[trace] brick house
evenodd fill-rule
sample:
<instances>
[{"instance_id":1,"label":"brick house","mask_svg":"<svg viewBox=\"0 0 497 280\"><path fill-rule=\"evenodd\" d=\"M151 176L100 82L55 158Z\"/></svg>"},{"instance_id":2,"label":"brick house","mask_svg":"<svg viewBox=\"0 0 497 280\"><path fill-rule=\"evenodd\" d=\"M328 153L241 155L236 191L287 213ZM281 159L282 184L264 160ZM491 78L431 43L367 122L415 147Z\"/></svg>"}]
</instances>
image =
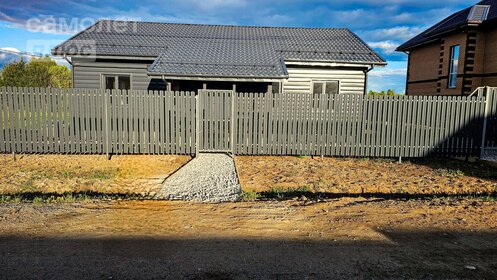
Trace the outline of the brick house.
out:
<instances>
[{"instance_id":1,"label":"brick house","mask_svg":"<svg viewBox=\"0 0 497 280\"><path fill-rule=\"evenodd\" d=\"M397 51L408 53L408 67L406 89L406 94L411 95L468 95L478 87L483 86L497 86L497 0L484 0L475 5L455 13L398 47Z\"/></svg>"}]
</instances>

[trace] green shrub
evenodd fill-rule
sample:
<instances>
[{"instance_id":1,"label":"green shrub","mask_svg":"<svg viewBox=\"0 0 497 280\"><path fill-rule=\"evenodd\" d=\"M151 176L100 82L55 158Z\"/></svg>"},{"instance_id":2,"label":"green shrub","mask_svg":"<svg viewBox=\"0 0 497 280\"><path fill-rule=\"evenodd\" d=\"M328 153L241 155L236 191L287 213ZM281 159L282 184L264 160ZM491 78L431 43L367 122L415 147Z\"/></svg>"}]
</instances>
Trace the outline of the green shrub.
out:
<instances>
[{"instance_id":1,"label":"green shrub","mask_svg":"<svg viewBox=\"0 0 497 280\"><path fill-rule=\"evenodd\" d=\"M433 174L437 176L444 176L452 178L456 178L464 176L464 172L458 169L452 169L442 168L438 168L433 171Z\"/></svg>"},{"instance_id":2,"label":"green shrub","mask_svg":"<svg viewBox=\"0 0 497 280\"><path fill-rule=\"evenodd\" d=\"M265 192L264 193L266 196L279 198L280 199L287 197L293 196L297 196L302 195L302 194L311 192L311 188L308 186L300 186L302 187L284 188L276 187L272 188Z\"/></svg>"},{"instance_id":3,"label":"green shrub","mask_svg":"<svg viewBox=\"0 0 497 280\"><path fill-rule=\"evenodd\" d=\"M246 199L251 200L260 198L261 196L258 192L252 191L242 191L241 196L242 199Z\"/></svg>"}]
</instances>

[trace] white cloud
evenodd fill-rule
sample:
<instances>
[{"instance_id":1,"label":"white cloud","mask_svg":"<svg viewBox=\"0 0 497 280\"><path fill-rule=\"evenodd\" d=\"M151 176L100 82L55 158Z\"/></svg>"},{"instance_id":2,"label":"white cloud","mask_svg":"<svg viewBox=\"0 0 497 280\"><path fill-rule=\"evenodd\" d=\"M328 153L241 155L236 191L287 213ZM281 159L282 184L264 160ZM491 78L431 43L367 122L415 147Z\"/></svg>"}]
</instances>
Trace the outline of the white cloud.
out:
<instances>
[{"instance_id":1,"label":"white cloud","mask_svg":"<svg viewBox=\"0 0 497 280\"><path fill-rule=\"evenodd\" d=\"M407 69L407 61L389 61L387 66L383 67L378 67L372 70L368 75L368 90L372 90L379 91L391 89L398 93L402 93L405 92L405 84Z\"/></svg>"},{"instance_id":2,"label":"white cloud","mask_svg":"<svg viewBox=\"0 0 497 280\"><path fill-rule=\"evenodd\" d=\"M411 27L405 26L398 26L390 28L376 29L368 31L362 32L358 32L362 35L367 39L372 38L370 39L377 40L395 40L406 41L412 38L417 35L423 31L428 27L424 26L415 26Z\"/></svg>"},{"instance_id":3,"label":"white cloud","mask_svg":"<svg viewBox=\"0 0 497 280\"><path fill-rule=\"evenodd\" d=\"M407 72L407 68L388 69L384 69L378 68L368 74L373 77L381 77L398 76L405 76Z\"/></svg>"},{"instance_id":4,"label":"white cloud","mask_svg":"<svg viewBox=\"0 0 497 280\"><path fill-rule=\"evenodd\" d=\"M248 3L244 0L188 0L183 2L189 3L193 6L194 6L202 10L213 11L211 10L224 9L228 9L242 7L246 5Z\"/></svg>"},{"instance_id":5,"label":"white cloud","mask_svg":"<svg viewBox=\"0 0 497 280\"><path fill-rule=\"evenodd\" d=\"M57 63L57 64L67 66L65 67L70 67L70 64L64 59L61 57L51 56L49 57Z\"/></svg>"},{"instance_id":6,"label":"white cloud","mask_svg":"<svg viewBox=\"0 0 497 280\"><path fill-rule=\"evenodd\" d=\"M368 44L370 47L379 49L383 52L387 54L392 54L396 51L395 50L399 44L395 42L388 40L387 41L373 42L368 42Z\"/></svg>"},{"instance_id":7,"label":"white cloud","mask_svg":"<svg viewBox=\"0 0 497 280\"><path fill-rule=\"evenodd\" d=\"M275 15L265 16L257 19L256 21L257 25L274 26L281 26L287 24L287 23L292 21L292 19L290 16L278 14L273 14Z\"/></svg>"},{"instance_id":8,"label":"white cloud","mask_svg":"<svg viewBox=\"0 0 497 280\"><path fill-rule=\"evenodd\" d=\"M375 14L371 12L363 9L356 9L354 10L338 11L334 12L335 16L339 19L347 20L352 21L359 19L367 20L364 18L372 18Z\"/></svg>"},{"instance_id":9,"label":"white cloud","mask_svg":"<svg viewBox=\"0 0 497 280\"><path fill-rule=\"evenodd\" d=\"M457 11L458 9L445 8L447 7L440 8L424 9L411 12L401 11L385 5L385 7L380 7L368 9L363 8L351 10L339 10L325 9L326 13L321 9L315 9L314 12L321 14L327 14L332 22L341 24L350 28L366 30L381 28L385 26L430 26Z\"/></svg>"},{"instance_id":10,"label":"white cloud","mask_svg":"<svg viewBox=\"0 0 497 280\"><path fill-rule=\"evenodd\" d=\"M430 25L434 24L439 21L455 12L455 10L448 8L438 8L436 9L425 10L420 12L411 12L413 13L405 12L392 16L388 19L392 22L400 24L415 24L424 25L428 23Z\"/></svg>"},{"instance_id":11,"label":"white cloud","mask_svg":"<svg viewBox=\"0 0 497 280\"><path fill-rule=\"evenodd\" d=\"M33 17L25 21L11 22L6 26L10 28L24 29L31 32L38 33L50 34L65 35L72 35L82 30L88 26L94 23L96 20L92 18L76 18L76 17L69 19L63 17L57 18L53 16L47 16L41 15L38 17Z\"/></svg>"},{"instance_id":12,"label":"white cloud","mask_svg":"<svg viewBox=\"0 0 497 280\"><path fill-rule=\"evenodd\" d=\"M231 21L227 18L212 16L203 15L201 16L196 16L193 14L181 14L181 16L176 16L173 14L156 14L149 10L150 9L145 7L141 7L131 11L115 11L108 14L113 14L116 16L108 17L103 17L99 19L126 20L139 21L160 22L164 22L185 23L194 24L198 23L209 24L236 24L236 22Z\"/></svg>"},{"instance_id":13,"label":"white cloud","mask_svg":"<svg viewBox=\"0 0 497 280\"><path fill-rule=\"evenodd\" d=\"M1 47L0 50L11 52L18 53L22 52L19 49L11 47Z\"/></svg>"},{"instance_id":14,"label":"white cloud","mask_svg":"<svg viewBox=\"0 0 497 280\"><path fill-rule=\"evenodd\" d=\"M23 21L21 20L16 18L8 15L0 10L0 20L2 21L15 23Z\"/></svg>"}]
</instances>

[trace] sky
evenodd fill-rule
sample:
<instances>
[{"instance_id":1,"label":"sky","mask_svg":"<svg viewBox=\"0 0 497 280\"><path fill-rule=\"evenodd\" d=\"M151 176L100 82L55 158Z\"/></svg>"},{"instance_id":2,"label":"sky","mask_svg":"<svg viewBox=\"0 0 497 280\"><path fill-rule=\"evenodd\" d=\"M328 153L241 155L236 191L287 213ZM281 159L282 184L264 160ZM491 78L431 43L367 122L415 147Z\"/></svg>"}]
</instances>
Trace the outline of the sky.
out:
<instances>
[{"instance_id":1,"label":"sky","mask_svg":"<svg viewBox=\"0 0 497 280\"><path fill-rule=\"evenodd\" d=\"M404 53L394 52L397 46L453 13L478 2L465 0L350 0L346 1L324 0L309 0L305 1L289 0L171 0L167 1L151 0L114 0L110 1L98 0L80 1L68 0L0 0L0 48L11 48L30 53L49 54L50 49L91 24L100 19L111 19L187 23L268 26L348 28L357 34L383 57L388 62L388 66L374 69L369 76L369 89L378 90L392 89L402 94L405 90L405 84L407 57Z\"/></svg>"}]
</instances>

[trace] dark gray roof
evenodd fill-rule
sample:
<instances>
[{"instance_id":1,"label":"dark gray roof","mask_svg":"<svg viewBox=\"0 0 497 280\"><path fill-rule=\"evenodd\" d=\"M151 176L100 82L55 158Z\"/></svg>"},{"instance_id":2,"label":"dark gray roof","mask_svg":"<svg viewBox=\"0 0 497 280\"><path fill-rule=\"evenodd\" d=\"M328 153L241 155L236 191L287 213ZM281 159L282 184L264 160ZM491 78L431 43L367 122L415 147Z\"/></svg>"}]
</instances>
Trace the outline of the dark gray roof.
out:
<instances>
[{"instance_id":1,"label":"dark gray roof","mask_svg":"<svg viewBox=\"0 0 497 280\"><path fill-rule=\"evenodd\" d=\"M398 47L396 51L406 51L412 48L439 40L446 33L466 26L469 24L492 24L493 21L497 20L497 0L484 0L475 5L462 10L455 13L446 18L410 40ZM487 11L484 13L484 6L489 6Z\"/></svg>"},{"instance_id":2,"label":"dark gray roof","mask_svg":"<svg viewBox=\"0 0 497 280\"><path fill-rule=\"evenodd\" d=\"M283 60L319 62L333 62L367 64L386 64L382 58L350 30L341 28L301 28L233 26L142 22L128 22L103 20L51 50L54 55L82 55L89 54L101 56L105 55L120 56L147 57L156 60L149 69L150 74L189 76L249 77L282 78L287 76Z\"/></svg>"}]
</instances>

